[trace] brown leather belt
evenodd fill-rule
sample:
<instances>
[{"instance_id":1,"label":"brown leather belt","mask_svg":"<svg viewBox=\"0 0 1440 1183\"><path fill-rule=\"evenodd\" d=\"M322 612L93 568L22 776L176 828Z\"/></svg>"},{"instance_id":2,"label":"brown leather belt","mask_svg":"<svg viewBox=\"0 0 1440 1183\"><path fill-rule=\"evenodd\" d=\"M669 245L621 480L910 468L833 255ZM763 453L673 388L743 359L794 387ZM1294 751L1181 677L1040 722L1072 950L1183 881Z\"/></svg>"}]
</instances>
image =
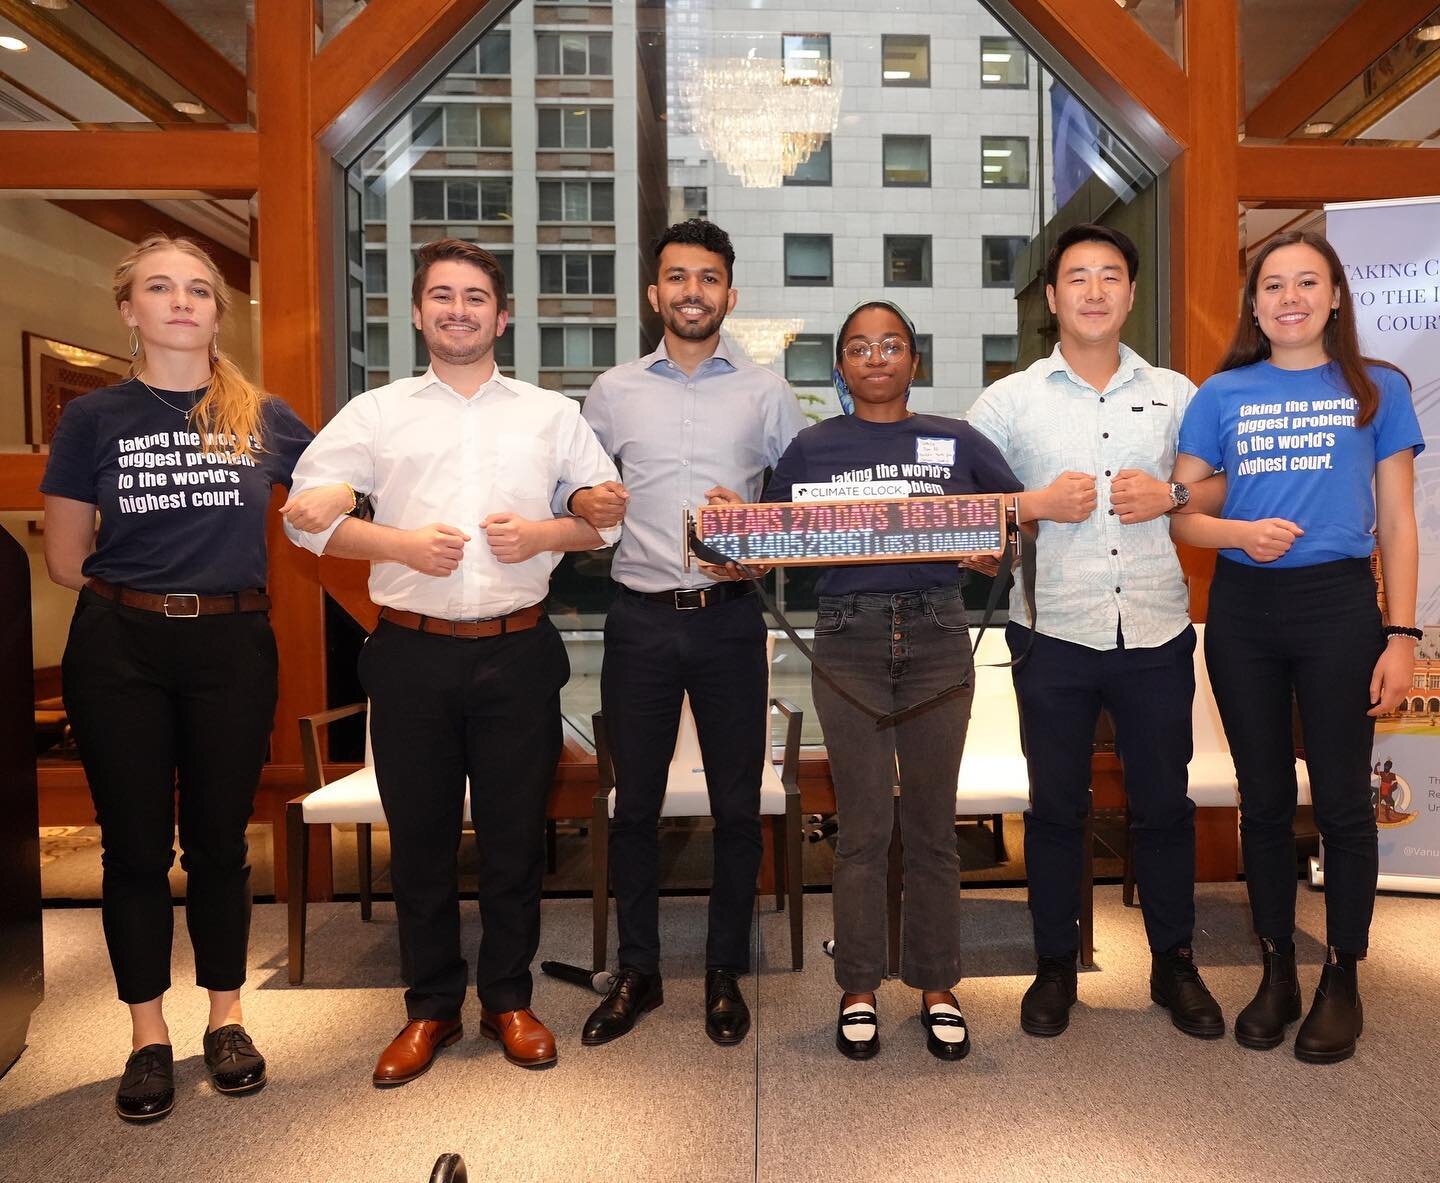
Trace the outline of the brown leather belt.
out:
<instances>
[{"instance_id":1,"label":"brown leather belt","mask_svg":"<svg viewBox=\"0 0 1440 1183\"><path fill-rule=\"evenodd\" d=\"M514 611L508 615L475 621L453 621L424 615L387 606L381 609L380 618L401 627L429 634L468 639L482 638L528 630L536 626L544 616L541 606L537 604Z\"/></svg>"},{"instance_id":2,"label":"brown leather belt","mask_svg":"<svg viewBox=\"0 0 1440 1183\"><path fill-rule=\"evenodd\" d=\"M269 611L271 600L266 593L257 589L247 589L231 593L204 595L189 593L151 593L112 584L104 580L91 577L85 586L102 597L125 606L174 618L192 618L203 616Z\"/></svg>"}]
</instances>

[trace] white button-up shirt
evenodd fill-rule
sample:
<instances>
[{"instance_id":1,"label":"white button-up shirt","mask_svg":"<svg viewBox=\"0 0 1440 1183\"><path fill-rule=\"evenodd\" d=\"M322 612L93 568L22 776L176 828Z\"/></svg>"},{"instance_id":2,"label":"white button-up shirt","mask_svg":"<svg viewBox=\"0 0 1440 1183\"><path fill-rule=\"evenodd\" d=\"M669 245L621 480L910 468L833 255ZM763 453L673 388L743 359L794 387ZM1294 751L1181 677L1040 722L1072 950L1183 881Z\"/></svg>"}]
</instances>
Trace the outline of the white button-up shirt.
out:
<instances>
[{"instance_id":1,"label":"white button-up shirt","mask_svg":"<svg viewBox=\"0 0 1440 1183\"><path fill-rule=\"evenodd\" d=\"M372 562L368 592L375 603L451 620L472 620L502 615L543 600L560 554L546 551L518 564L501 564L492 553L480 524L489 514L509 511L534 521L551 519L550 498L561 484L592 485L618 478L617 471L580 415L578 403L566 396L494 373L473 397L465 398L429 370L422 376L402 379L354 398L321 430L295 467L292 492L342 481L372 499L376 524L407 530L441 522L470 534L459 568L445 577L427 576L396 562ZM284 527L292 541L320 555L338 523L314 534ZM607 545L619 538L619 527L599 532Z\"/></svg>"},{"instance_id":2,"label":"white button-up shirt","mask_svg":"<svg viewBox=\"0 0 1440 1183\"><path fill-rule=\"evenodd\" d=\"M1132 350L1121 344L1119 369L1101 392L1073 372L1057 346L1051 355L991 385L970 409L966 419L998 446L1026 490L1040 490L1066 470L1094 475L1097 486L1097 509L1080 523L1037 522L1036 631L1098 650L1116 649L1118 628L1122 628L1126 647L1151 648L1175 638L1188 624L1188 593L1169 530L1169 516L1125 526L1110 507L1110 480L1123 469L1136 469L1168 482L1174 463L1179 426L1195 387L1184 375L1150 365ZM1028 626L1029 616L1019 585L1011 593L1011 619Z\"/></svg>"}]
</instances>

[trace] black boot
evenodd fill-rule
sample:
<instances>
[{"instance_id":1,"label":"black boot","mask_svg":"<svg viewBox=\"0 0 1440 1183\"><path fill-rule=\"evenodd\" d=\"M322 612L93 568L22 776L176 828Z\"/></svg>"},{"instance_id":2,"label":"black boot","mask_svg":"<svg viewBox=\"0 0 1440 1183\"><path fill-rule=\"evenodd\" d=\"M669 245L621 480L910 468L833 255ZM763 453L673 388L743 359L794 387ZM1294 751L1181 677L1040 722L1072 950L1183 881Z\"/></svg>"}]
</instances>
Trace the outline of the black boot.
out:
<instances>
[{"instance_id":1,"label":"black boot","mask_svg":"<svg viewBox=\"0 0 1440 1183\"><path fill-rule=\"evenodd\" d=\"M1340 1062L1352 1056L1363 1026L1363 1012L1359 992L1355 957L1339 953L1331 948L1310 1010L1300 1028L1295 1041L1295 1056L1302 1061L1325 1064Z\"/></svg>"},{"instance_id":2,"label":"black boot","mask_svg":"<svg viewBox=\"0 0 1440 1183\"><path fill-rule=\"evenodd\" d=\"M1255 996L1236 1018L1234 1031L1237 1042L1248 1048L1264 1050L1276 1047L1284 1040L1286 1026L1300 1017L1301 1004L1293 942L1285 953L1277 951L1276 942L1268 938L1262 938L1263 975Z\"/></svg>"},{"instance_id":3,"label":"black boot","mask_svg":"<svg viewBox=\"0 0 1440 1183\"><path fill-rule=\"evenodd\" d=\"M1182 1032L1197 1038L1214 1039L1224 1035L1224 1023L1220 1007L1208 990L1194 964L1192 949L1182 946L1166 952L1152 954L1151 999L1170 1011L1173 1025Z\"/></svg>"},{"instance_id":4,"label":"black boot","mask_svg":"<svg viewBox=\"0 0 1440 1183\"><path fill-rule=\"evenodd\" d=\"M1069 1012L1077 997L1077 954L1073 952L1066 956L1058 957L1043 956L1038 959L1036 978L1021 999L1021 1027L1027 1034L1045 1037L1060 1035L1068 1026Z\"/></svg>"}]
</instances>

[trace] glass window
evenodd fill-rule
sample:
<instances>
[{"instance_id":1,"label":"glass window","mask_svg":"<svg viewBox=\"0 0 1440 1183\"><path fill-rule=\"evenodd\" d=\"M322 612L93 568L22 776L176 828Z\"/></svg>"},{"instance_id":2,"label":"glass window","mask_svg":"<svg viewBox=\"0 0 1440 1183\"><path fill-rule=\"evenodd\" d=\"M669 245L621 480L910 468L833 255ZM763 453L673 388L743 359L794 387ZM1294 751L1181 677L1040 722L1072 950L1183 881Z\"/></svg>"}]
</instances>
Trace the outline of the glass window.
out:
<instances>
[{"instance_id":1,"label":"glass window","mask_svg":"<svg viewBox=\"0 0 1440 1183\"><path fill-rule=\"evenodd\" d=\"M445 129L443 143L450 147L477 147L479 142L478 109L473 103L464 105L450 105L445 108Z\"/></svg>"},{"instance_id":2,"label":"glass window","mask_svg":"<svg viewBox=\"0 0 1440 1183\"><path fill-rule=\"evenodd\" d=\"M365 288L367 295L384 295L388 290L387 257L383 249L365 252Z\"/></svg>"},{"instance_id":3,"label":"glass window","mask_svg":"<svg viewBox=\"0 0 1440 1183\"><path fill-rule=\"evenodd\" d=\"M543 76L611 76L611 34L589 34L577 32L541 32L536 34L537 54L537 74Z\"/></svg>"},{"instance_id":4,"label":"glass window","mask_svg":"<svg viewBox=\"0 0 1440 1183\"><path fill-rule=\"evenodd\" d=\"M982 262L982 285L986 287L1013 288L1015 280L1014 270L1018 257L1031 240L1026 236L984 236L981 240Z\"/></svg>"},{"instance_id":5,"label":"glass window","mask_svg":"<svg viewBox=\"0 0 1440 1183\"><path fill-rule=\"evenodd\" d=\"M493 30L483 36L477 44L478 56L478 72L482 75L509 75L511 70L510 35L509 30Z\"/></svg>"},{"instance_id":6,"label":"glass window","mask_svg":"<svg viewBox=\"0 0 1440 1183\"><path fill-rule=\"evenodd\" d=\"M503 178L485 178L480 183L480 219L486 221L509 221L513 219L512 182L509 177Z\"/></svg>"},{"instance_id":7,"label":"glass window","mask_svg":"<svg viewBox=\"0 0 1440 1183\"><path fill-rule=\"evenodd\" d=\"M927 387L933 386L934 382L933 371L933 336L929 334L916 334L916 341L919 363L912 381L912 386Z\"/></svg>"},{"instance_id":8,"label":"glass window","mask_svg":"<svg viewBox=\"0 0 1440 1183\"><path fill-rule=\"evenodd\" d=\"M443 106L428 106L419 108L412 114L412 143L419 147L474 148L478 146L491 147L511 147L511 115L509 104L450 103Z\"/></svg>"},{"instance_id":9,"label":"glass window","mask_svg":"<svg viewBox=\"0 0 1440 1183\"><path fill-rule=\"evenodd\" d=\"M782 33L783 80L787 82L802 84L829 84L831 77L831 66L830 39L828 34Z\"/></svg>"},{"instance_id":10,"label":"glass window","mask_svg":"<svg viewBox=\"0 0 1440 1183\"><path fill-rule=\"evenodd\" d=\"M378 177L371 177L366 179L363 190L363 217L365 221L384 221L386 217L387 204L385 191L382 187L382 179Z\"/></svg>"},{"instance_id":11,"label":"glass window","mask_svg":"<svg viewBox=\"0 0 1440 1183\"><path fill-rule=\"evenodd\" d=\"M792 285L829 286L833 281L833 237L827 234L785 234L784 238L785 284Z\"/></svg>"},{"instance_id":12,"label":"glass window","mask_svg":"<svg viewBox=\"0 0 1440 1183\"><path fill-rule=\"evenodd\" d=\"M539 220L543 222L614 222L614 184L609 181L587 181L573 180L559 181L543 180L538 183Z\"/></svg>"},{"instance_id":13,"label":"glass window","mask_svg":"<svg viewBox=\"0 0 1440 1183\"><path fill-rule=\"evenodd\" d=\"M929 186L931 162L930 137L922 135L885 135L882 139L883 169L883 183L887 186Z\"/></svg>"},{"instance_id":14,"label":"glass window","mask_svg":"<svg viewBox=\"0 0 1440 1183\"><path fill-rule=\"evenodd\" d=\"M930 86L930 39L928 35L886 34L882 36L882 86Z\"/></svg>"},{"instance_id":15,"label":"glass window","mask_svg":"<svg viewBox=\"0 0 1440 1183\"><path fill-rule=\"evenodd\" d=\"M412 113L411 142L416 147L431 147L440 145L443 141L444 135L443 108L436 106L421 106Z\"/></svg>"},{"instance_id":16,"label":"glass window","mask_svg":"<svg viewBox=\"0 0 1440 1183\"><path fill-rule=\"evenodd\" d=\"M546 368L593 369L607 368L615 364L615 329L613 325L593 326L580 325L548 326L540 327L541 366Z\"/></svg>"},{"instance_id":17,"label":"glass window","mask_svg":"<svg viewBox=\"0 0 1440 1183\"><path fill-rule=\"evenodd\" d=\"M513 323L507 325L505 332L496 340L494 348L494 356L496 365L503 371L513 372L515 368L515 336Z\"/></svg>"},{"instance_id":18,"label":"glass window","mask_svg":"<svg viewBox=\"0 0 1440 1183\"><path fill-rule=\"evenodd\" d=\"M479 115L479 144L484 147L503 148L512 147L512 137L511 112L509 105L487 104L477 108Z\"/></svg>"},{"instance_id":19,"label":"glass window","mask_svg":"<svg viewBox=\"0 0 1440 1183\"><path fill-rule=\"evenodd\" d=\"M1028 86L1028 51L1018 40L1006 37L980 37L980 68L981 86L987 88L1023 88Z\"/></svg>"},{"instance_id":20,"label":"glass window","mask_svg":"<svg viewBox=\"0 0 1440 1183\"><path fill-rule=\"evenodd\" d=\"M783 185L805 185L828 186L832 184L831 136L826 136L822 144L803 162L797 168L794 174L783 178Z\"/></svg>"},{"instance_id":21,"label":"glass window","mask_svg":"<svg viewBox=\"0 0 1440 1183\"><path fill-rule=\"evenodd\" d=\"M982 185L991 188L1026 188L1029 184L1029 140L1024 137L996 136L982 136L981 141L982 173Z\"/></svg>"},{"instance_id":22,"label":"glass window","mask_svg":"<svg viewBox=\"0 0 1440 1183\"><path fill-rule=\"evenodd\" d=\"M446 219L450 221L476 221L480 217L478 197L478 187L475 181L446 181L445 185Z\"/></svg>"},{"instance_id":23,"label":"glass window","mask_svg":"<svg viewBox=\"0 0 1440 1183\"><path fill-rule=\"evenodd\" d=\"M443 221L445 217L445 182L440 180L416 179L412 181L412 215L415 221Z\"/></svg>"},{"instance_id":24,"label":"glass window","mask_svg":"<svg viewBox=\"0 0 1440 1183\"><path fill-rule=\"evenodd\" d=\"M414 357L413 372L418 375L424 373L429 365L429 358L428 351L425 345L422 333L419 329L413 329L413 341Z\"/></svg>"},{"instance_id":25,"label":"glass window","mask_svg":"<svg viewBox=\"0 0 1440 1183\"><path fill-rule=\"evenodd\" d=\"M368 323L366 329L366 358L367 366L372 369L389 369L389 331L383 323Z\"/></svg>"},{"instance_id":26,"label":"glass window","mask_svg":"<svg viewBox=\"0 0 1440 1183\"><path fill-rule=\"evenodd\" d=\"M613 143L613 113L609 107L565 107L549 106L539 108L538 147L556 149L609 149Z\"/></svg>"},{"instance_id":27,"label":"glass window","mask_svg":"<svg viewBox=\"0 0 1440 1183\"><path fill-rule=\"evenodd\" d=\"M614 255L609 253L557 253L540 254L540 291L545 294L583 295L588 294L614 294Z\"/></svg>"},{"instance_id":28,"label":"glass window","mask_svg":"<svg viewBox=\"0 0 1440 1183\"><path fill-rule=\"evenodd\" d=\"M982 385L987 386L1015 371L1017 358L1018 338L1012 335L984 335L982 339L982 352L983 364Z\"/></svg>"},{"instance_id":29,"label":"glass window","mask_svg":"<svg viewBox=\"0 0 1440 1183\"><path fill-rule=\"evenodd\" d=\"M831 383L831 375L835 362L833 334L798 334L785 350L785 378L793 385L808 386L819 385L828 387Z\"/></svg>"},{"instance_id":30,"label":"glass window","mask_svg":"<svg viewBox=\"0 0 1440 1183\"><path fill-rule=\"evenodd\" d=\"M884 241L884 282L886 286L928 286L932 285L931 268L931 235L898 236L886 235Z\"/></svg>"}]
</instances>

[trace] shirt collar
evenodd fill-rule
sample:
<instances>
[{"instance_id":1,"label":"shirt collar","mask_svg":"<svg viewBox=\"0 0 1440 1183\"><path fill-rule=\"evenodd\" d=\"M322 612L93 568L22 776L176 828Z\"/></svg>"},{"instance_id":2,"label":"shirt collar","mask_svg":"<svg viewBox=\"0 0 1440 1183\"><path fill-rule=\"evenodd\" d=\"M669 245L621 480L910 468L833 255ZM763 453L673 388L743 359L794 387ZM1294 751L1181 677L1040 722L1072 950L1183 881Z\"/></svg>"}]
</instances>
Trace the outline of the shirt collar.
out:
<instances>
[{"instance_id":1,"label":"shirt collar","mask_svg":"<svg viewBox=\"0 0 1440 1183\"><path fill-rule=\"evenodd\" d=\"M1117 387L1130 381L1142 370L1152 368L1144 358L1122 342L1119 346L1119 366L1106 389ZM1058 342L1051 354L1040 362L1041 377L1049 378L1062 373L1074 384L1088 390L1092 389L1088 382L1078 376L1064 357Z\"/></svg>"},{"instance_id":2,"label":"shirt collar","mask_svg":"<svg viewBox=\"0 0 1440 1183\"><path fill-rule=\"evenodd\" d=\"M437 376L431 365L417 380L416 386L411 392L412 397L435 387L462 401L471 401ZM508 390L511 389L492 361L491 374L476 392L475 398L486 393L496 385Z\"/></svg>"},{"instance_id":3,"label":"shirt collar","mask_svg":"<svg viewBox=\"0 0 1440 1183\"><path fill-rule=\"evenodd\" d=\"M733 353L723 333L713 354L700 363L692 378L698 379L712 373L727 373L735 371L738 367ZM655 350L641 359L642 365L647 371L686 381L685 372L671 362L663 335Z\"/></svg>"}]
</instances>

